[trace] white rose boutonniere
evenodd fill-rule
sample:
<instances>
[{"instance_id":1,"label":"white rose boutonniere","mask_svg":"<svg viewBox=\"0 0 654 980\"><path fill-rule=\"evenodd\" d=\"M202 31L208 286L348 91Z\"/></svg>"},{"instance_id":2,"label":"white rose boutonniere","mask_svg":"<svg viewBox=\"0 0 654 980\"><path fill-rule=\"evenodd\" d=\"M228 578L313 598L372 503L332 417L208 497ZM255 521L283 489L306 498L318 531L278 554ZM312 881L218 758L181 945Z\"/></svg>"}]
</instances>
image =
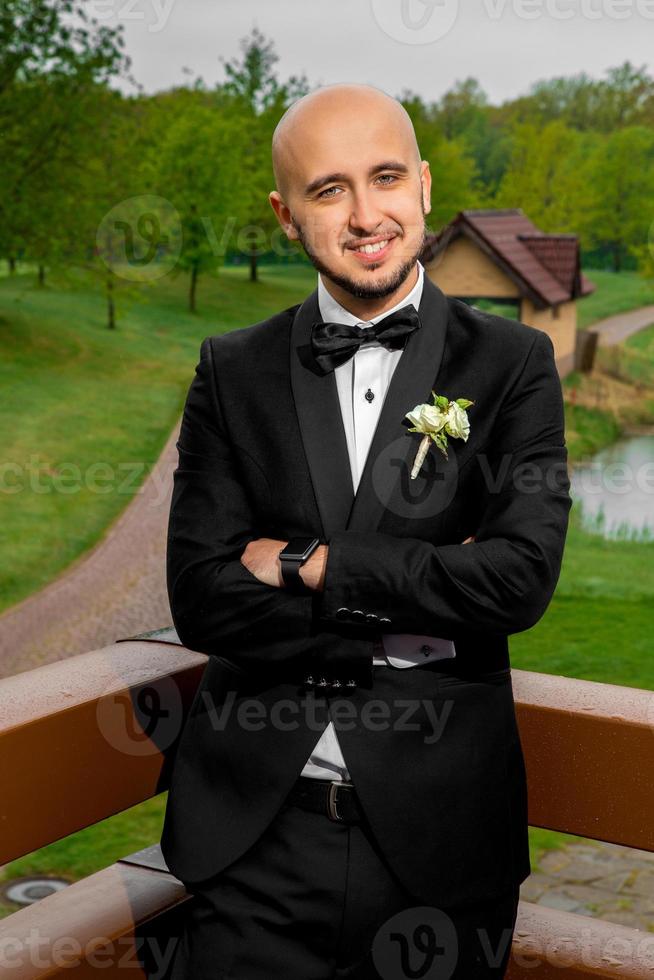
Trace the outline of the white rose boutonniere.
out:
<instances>
[{"instance_id":1,"label":"white rose boutonniere","mask_svg":"<svg viewBox=\"0 0 654 980\"><path fill-rule=\"evenodd\" d=\"M418 432L423 434L411 473L411 479L415 479L423 463L432 440L447 459L447 435L467 441L470 427L466 409L475 402L465 398L449 400L444 396L438 395L432 390L434 405L425 403L418 405L405 416L414 425L407 431Z\"/></svg>"}]
</instances>

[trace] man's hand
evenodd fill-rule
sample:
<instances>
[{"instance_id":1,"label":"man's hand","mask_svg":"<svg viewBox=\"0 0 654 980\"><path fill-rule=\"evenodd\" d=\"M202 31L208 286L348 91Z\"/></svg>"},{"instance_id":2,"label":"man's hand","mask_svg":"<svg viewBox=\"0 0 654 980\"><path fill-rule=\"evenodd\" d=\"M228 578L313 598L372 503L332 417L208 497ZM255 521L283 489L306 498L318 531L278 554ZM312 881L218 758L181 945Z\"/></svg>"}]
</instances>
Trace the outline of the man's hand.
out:
<instances>
[{"instance_id":1,"label":"man's hand","mask_svg":"<svg viewBox=\"0 0 654 980\"><path fill-rule=\"evenodd\" d=\"M280 551L286 545L286 541L262 537L249 542L240 558L241 563L258 579L267 585L280 587L284 585L281 573L281 563L278 556Z\"/></svg>"},{"instance_id":2,"label":"man's hand","mask_svg":"<svg viewBox=\"0 0 654 980\"><path fill-rule=\"evenodd\" d=\"M260 581L274 587L285 587L281 572L281 563L279 559L279 553L286 545L288 541L266 538L259 538L249 542L240 558L241 563ZM322 591L324 586L325 569L327 560L328 545L319 545L300 569L300 575L305 585L314 590Z\"/></svg>"},{"instance_id":3,"label":"man's hand","mask_svg":"<svg viewBox=\"0 0 654 980\"><path fill-rule=\"evenodd\" d=\"M279 559L279 553L288 542L269 538L259 538L249 542L240 558L241 563L260 581L273 587L285 588L281 570L281 563ZM307 587L317 591L323 591L329 545L319 545L300 569L300 576ZM476 537L470 536L464 540L462 544L473 542Z\"/></svg>"}]
</instances>

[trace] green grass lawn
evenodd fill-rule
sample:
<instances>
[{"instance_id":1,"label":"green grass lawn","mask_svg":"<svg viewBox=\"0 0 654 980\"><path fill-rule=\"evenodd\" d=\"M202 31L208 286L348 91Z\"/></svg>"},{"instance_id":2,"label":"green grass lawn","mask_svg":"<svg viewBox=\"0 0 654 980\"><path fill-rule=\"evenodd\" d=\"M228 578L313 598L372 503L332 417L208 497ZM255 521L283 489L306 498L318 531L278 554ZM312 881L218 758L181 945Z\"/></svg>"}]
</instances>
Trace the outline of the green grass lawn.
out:
<instances>
[{"instance_id":1,"label":"green grass lawn","mask_svg":"<svg viewBox=\"0 0 654 980\"><path fill-rule=\"evenodd\" d=\"M654 324L626 338L622 344L606 348L599 348L597 356L599 365L635 382L654 387Z\"/></svg>"},{"instance_id":2,"label":"green grass lawn","mask_svg":"<svg viewBox=\"0 0 654 980\"><path fill-rule=\"evenodd\" d=\"M596 286L595 292L578 301L578 325L583 328L600 319L643 306L654 305L654 281L645 279L636 272L628 271L618 273L602 270L588 269L583 272Z\"/></svg>"},{"instance_id":3,"label":"green grass lawn","mask_svg":"<svg viewBox=\"0 0 654 980\"><path fill-rule=\"evenodd\" d=\"M203 337L252 323L303 299L316 282L312 268L264 269L259 284L249 284L246 268L230 268L200 284L198 315L184 311L184 282L165 278L127 310L115 333L105 329L103 300L84 278L67 291L35 287L32 276L0 277L0 424L4 460L26 465L32 455L43 486L55 487L57 467L74 462L83 474L98 459L116 468L125 463L143 463L145 478L179 416ZM560 582L547 613L533 629L509 638L513 667L654 689L654 642L651 611L654 594L654 544L607 541L580 530L573 508ZM32 493L28 489L0 496L0 609L7 607L51 580L73 560L93 545L128 503L131 494L96 494L85 488L76 493ZM79 878L159 839L165 795L156 798L9 864L0 874L0 880L31 873L50 873ZM599 448L617 436L606 414L576 408L567 421L579 439L570 448L571 460ZM533 864L543 850L563 845L568 836L531 828ZM654 333L647 331L629 340L637 354L654 363ZM615 283L611 293L616 302L620 290ZM639 294L638 304L654 301ZM0 916L15 909L0 906Z\"/></svg>"},{"instance_id":4,"label":"green grass lawn","mask_svg":"<svg viewBox=\"0 0 654 980\"><path fill-rule=\"evenodd\" d=\"M200 314L186 313L183 281L164 278L150 291L144 289L114 331L106 329L104 303L96 289L81 277L68 291L35 287L32 275L0 279L0 423L5 493L0 494L0 612L54 579L72 561L92 547L129 502L150 471L180 415L203 337L252 323L303 299L314 281L313 269L292 268L284 275L266 268L261 283L248 283L246 269L229 268L217 278L202 280L199 292Z\"/></svg>"}]
</instances>

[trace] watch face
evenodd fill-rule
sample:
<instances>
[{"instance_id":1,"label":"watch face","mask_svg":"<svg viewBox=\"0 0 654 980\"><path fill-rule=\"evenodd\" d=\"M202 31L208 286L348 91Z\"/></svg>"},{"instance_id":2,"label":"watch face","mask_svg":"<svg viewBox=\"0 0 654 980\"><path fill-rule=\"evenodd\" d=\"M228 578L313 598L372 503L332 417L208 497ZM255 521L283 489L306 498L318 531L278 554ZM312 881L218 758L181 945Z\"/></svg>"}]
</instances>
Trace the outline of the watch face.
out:
<instances>
[{"instance_id":1,"label":"watch face","mask_svg":"<svg viewBox=\"0 0 654 980\"><path fill-rule=\"evenodd\" d=\"M318 538L306 536L291 538L285 548L281 551L280 555L287 559L299 561L307 559L318 543Z\"/></svg>"}]
</instances>

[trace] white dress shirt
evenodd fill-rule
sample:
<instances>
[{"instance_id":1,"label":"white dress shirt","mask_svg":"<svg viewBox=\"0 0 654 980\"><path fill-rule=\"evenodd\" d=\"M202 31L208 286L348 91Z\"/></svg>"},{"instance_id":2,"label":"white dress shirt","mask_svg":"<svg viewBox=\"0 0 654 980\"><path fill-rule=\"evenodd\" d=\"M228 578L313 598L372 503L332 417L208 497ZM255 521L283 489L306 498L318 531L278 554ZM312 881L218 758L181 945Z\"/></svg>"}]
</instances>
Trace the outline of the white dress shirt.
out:
<instances>
[{"instance_id":1,"label":"white dress shirt","mask_svg":"<svg viewBox=\"0 0 654 980\"><path fill-rule=\"evenodd\" d=\"M357 349L356 353L334 371L345 432L354 488L356 493L388 387L404 349L387 349L374 338ZM411 634L382 634L380 643L374 646L373 665L409 669L417 664L455 656L454 644L449 639ZM322 734L302 771L303 776L334 780L351 780L331 721ZM418 279L412 291L393 307L370 321L360 321L334 299L318 275L318 299L322 320L369 327L398 309L412 303L417 312L422 294L424 271L422 264L418 262ZM369 401L364 395L369 391L375 396Z\"/></svg>"}]
</instances>

